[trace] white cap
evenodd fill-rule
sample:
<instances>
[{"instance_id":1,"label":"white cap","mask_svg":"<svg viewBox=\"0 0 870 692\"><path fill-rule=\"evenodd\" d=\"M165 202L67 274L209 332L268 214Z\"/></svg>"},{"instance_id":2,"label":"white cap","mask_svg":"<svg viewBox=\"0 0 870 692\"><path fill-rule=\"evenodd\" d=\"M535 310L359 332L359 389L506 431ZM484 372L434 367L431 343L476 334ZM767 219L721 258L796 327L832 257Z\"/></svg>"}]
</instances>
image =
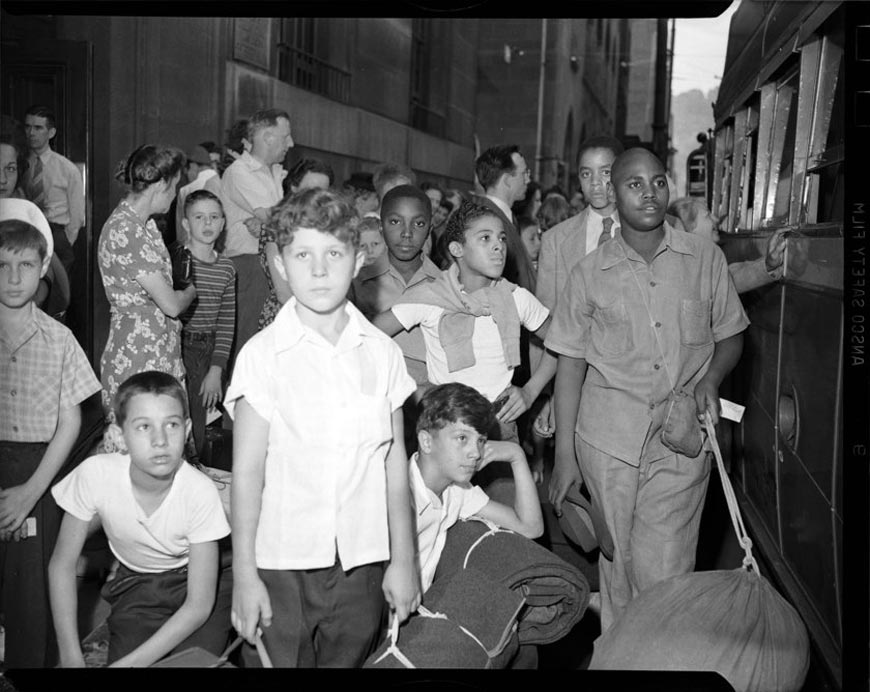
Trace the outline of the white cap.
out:
<instances>
[{"instance_id":1,"label":"white cap","mask_svg":"<svg viewBox=\"0 0 870 692\"><path fill-rule=\"evenodd\" d=\"M41 210L30 200L15 198L5 198L0 200L0 221L11 220L18 220L26 222L37 228L46 239L47 246L46 259L50 259L53 253L54 243L51 229L47 220Z\"/></svg>"}]
</instances>

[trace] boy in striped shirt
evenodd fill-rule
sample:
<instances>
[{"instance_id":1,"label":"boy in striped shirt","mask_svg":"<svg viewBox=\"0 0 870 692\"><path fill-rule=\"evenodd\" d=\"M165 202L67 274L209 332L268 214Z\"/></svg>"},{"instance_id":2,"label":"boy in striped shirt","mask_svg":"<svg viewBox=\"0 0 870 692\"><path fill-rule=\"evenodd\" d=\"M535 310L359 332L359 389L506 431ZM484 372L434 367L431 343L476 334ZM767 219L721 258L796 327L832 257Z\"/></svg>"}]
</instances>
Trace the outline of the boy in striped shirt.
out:
<instances>
[{"instance_id":1,"label":"boy in striped shirt","mask_svg":"<svg viewBox=\"0 0 870 692\"><path fill-rule=\"evenodd\" d=\"M193 280L197 290L197 298L182 316L182 355L187 377L187 389L194 441L197 456L202 457L205 442L206 412L216 407L222 398L223 374L226 370L234 335L236 299L235 268L231 260L215 251L215 244L224 231L225 217L220 199L209 190L196 190L184 199L182 225L186 234L186 245L192 256Z\"/></svg>"}]
</instances>

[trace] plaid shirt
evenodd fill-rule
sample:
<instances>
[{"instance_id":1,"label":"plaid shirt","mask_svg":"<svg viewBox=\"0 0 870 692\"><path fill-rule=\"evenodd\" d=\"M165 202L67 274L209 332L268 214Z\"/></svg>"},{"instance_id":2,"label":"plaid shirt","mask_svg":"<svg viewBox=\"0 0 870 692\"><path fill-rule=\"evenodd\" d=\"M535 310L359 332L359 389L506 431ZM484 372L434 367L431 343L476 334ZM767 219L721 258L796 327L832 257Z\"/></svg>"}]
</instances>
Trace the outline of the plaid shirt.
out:
<instances>
[{"instance_id":1,"label":"plaid shirt","mask_svg":"<svg viewBox=\"0 0 870 692\"><path fill-rule=\"evenodd\" d=\"M0 336L0 440L11 442L49 442L55 434L60 409L75 406L100 390L101 386L80 346L69 329L31 304L31 318L10 343Z\"/></svg>"}]
</instances>

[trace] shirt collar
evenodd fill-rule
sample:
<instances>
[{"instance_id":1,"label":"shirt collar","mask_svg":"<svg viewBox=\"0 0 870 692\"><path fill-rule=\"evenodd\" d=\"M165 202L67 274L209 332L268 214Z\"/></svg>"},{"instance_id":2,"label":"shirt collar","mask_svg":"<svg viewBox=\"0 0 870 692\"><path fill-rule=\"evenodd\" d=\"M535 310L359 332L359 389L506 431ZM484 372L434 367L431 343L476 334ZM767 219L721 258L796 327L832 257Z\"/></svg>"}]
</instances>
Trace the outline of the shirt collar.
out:
<instances>
[{"instance_id":1,"label":"shirt collar","mask_svg":"<svg viewBox=\"0 0 870 692\"><path fill-rule=\"evenodd\" d=\"M494 196L488 194L484 196L494 203L502 212L508 219L512 219L513 215L510 206L508 206L506 202Z\"/></svg>"},{"instance_id":2,"label":"shirt collar","mask_svg":"<svg viewBox=\"0 0 870 692\"><path fill-rule=\"evenodd\" d=\"M53 151L49 145L42 153L38 155L38 158L40 158L44 165L51 157ZM33 157L36 158L37 156L35 153L34 152Z\"/></svg>"},{"instance_id":3,"label":"shirt collar","mask_svg":"<svg viewBox=\"0 0 870 692\"><path fill-rule=\"evenodd\" d=\"M239 158L250 170L254 171L259 169L263 169L270 173L274 166L279 164L274 164L270 166L260 161L251 155L249 151L244 151Z\"/></svg>"},{"instance_id":4,"label":"shirt collar","mask_svg":"<svg viewBox=\"0 0 870 692\"><path fill-rule=\"evenodd\" d=\"M316 332L302 323L296 311L297 300L294 295L285 304L278 313L274 321L276 328L276 352L290 350L306 338L327 343ZM368 335L364 326L365 321L358 309L349 301L345 301L344 309L349 319L335 347L339 351L349 350L359 345L363 337Z\"/></svg>"},{"instance_id":5,"label":"shirt collar","mask_svg":"<svg viewBox=\"0 0 870 692\"><path fill-rule=\"evenodd\" d=\"M433 492L427 487L424 481L418 465L419 452L414 452L409 463L409 476L411 489L413 494L414 506L418 516L423 514L429 507L434 505L437 498Z\"/></svg>"},{"instance_id":6,"label":"shirt collar","mask_svg":"<svg viewBox=\"0 0 870 692\"><path fill-rule=\"evenodd\" d=\"M23 327L14 338L13 342L7 342L1 339L6 347L13 353L30 340L38 331L43 330L45 325L42 322L39 315L42 312L31 301L28 305L30 312L26 321ZM49 317L46 314L47 319L54 319Z\"/></svg>"},{"instance_id":7,"label":"shirt collar","mask_svg":"<svg viewBox=\"0 0 870 692\"><path fill-rule=\"evenodd\" d=\"M387 250L374 264L361 268L357 278L361 282L371 280L389 273L401 280L401 276L389 261L388 252ZM408 287L420 282L426 278L436 279L440 276L441 271L429 257L424 253L421 266L415 273L407 284Z\"/></svg>"},{"instance_id":8,"label":"shirt collar","mask_svg":"<svg viewBox=\"0 0 870 692\"><path fill-rule=\"evenodd\" d=\"M621 234L616 234L617 243L606 243L601 246L600 257L600 267L605 270L614 266L624 259L632 255L639 257L636 251L627 245ZM685 233L673 229L668 222L663 221L665 234L657 254L667 249L686 255L695 255L694 250Z\"/></svg>"}]
</instances>

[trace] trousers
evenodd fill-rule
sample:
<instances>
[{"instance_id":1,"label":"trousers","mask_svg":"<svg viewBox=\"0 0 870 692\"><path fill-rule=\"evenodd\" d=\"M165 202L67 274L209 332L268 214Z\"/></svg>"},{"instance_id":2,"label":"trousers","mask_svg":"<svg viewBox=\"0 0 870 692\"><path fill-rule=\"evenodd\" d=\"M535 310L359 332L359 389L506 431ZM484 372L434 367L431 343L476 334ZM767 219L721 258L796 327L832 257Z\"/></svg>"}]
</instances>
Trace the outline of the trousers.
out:
<instances>
[{"instance_id":1,"label":"trousers","mask_svg":"<svg viewBox=\"0 0 870 692\"><path fill-rule=\"evenodd\" d=\"M601 508L614 545L613 560L608 560L601 554L598 559L601 597L601 632L605 632L622 613L630 601L642 590L669 577L693 572L701 517L711 466L708 452L702 451L698 457L690 458L675 454L651 462L642 460L637 467L599 450L575 434L575 446L582 476L594 504Z\"/></svg>"}]
</instances>

